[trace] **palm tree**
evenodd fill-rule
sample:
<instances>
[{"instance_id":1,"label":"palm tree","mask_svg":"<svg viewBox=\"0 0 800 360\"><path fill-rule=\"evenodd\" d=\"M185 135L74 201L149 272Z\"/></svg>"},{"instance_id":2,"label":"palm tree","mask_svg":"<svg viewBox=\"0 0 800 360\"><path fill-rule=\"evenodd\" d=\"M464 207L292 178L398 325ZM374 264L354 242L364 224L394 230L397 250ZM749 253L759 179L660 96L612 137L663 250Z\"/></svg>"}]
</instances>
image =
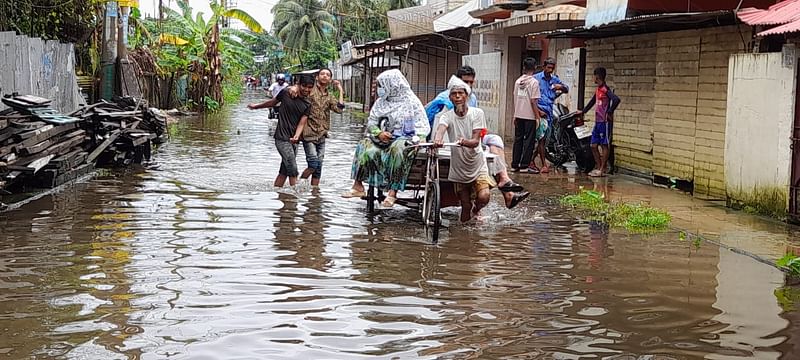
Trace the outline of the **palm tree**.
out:
<instances>
[{"instance_id":1,"label":"palm tree","mask_svg":"<svg viewBox=\"0 0 800 360\"><path fill-rule=\"evenodd\" d=\"M319 0L281 0L272 10L275 17L274 24L274 31L283 44L287 49L287 53L297 56L314 42L322 40L326 36L326 32L334 30L333 26L334 18L323 6Z\"/></svg>"}]
</instances>

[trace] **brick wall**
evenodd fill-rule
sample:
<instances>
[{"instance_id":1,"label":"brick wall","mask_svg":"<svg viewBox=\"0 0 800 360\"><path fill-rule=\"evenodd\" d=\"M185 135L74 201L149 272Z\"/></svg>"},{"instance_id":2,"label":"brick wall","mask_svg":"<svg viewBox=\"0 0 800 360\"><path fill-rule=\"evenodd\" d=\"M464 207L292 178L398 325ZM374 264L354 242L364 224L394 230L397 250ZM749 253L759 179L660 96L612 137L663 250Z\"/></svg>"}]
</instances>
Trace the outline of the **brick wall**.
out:
<instances>
[{"instance_id":1,"label":"brick wall","mask_svg":"<svg viewBox=\"0 0 800 360\"><path fill-rule=\"evenodd\" d=\"M715 198L725 198L724 169L724 143L728 57L743 50L742 38L749 39L751 35L748 29L741 36L736 26L626 36L586 41L587 63L586 96L588 102L595 89L591 75L595 66L605 66L608 71L608 83L622 99L622 104L616 114L614 133L616 164L620 167L643 173L694 181L696 194ZM594 115L588 114L587 119L591 120Z\"/></svg>"},{"instance_id":2,"label":"brick wall","mask_svg":"<svg viewBox=\"0 0 800 360\"><path fill-rule=\"evenodd\" d=\"M729 58L731 54L744 52L746 47L743 41L751 38L750 28L732 26L708 29L702 32L699 72L697 113L696 120L694 193L698 195L714 198L726 198L726 191L724 165L724 157Z\"/></svg>"}]
</instances>

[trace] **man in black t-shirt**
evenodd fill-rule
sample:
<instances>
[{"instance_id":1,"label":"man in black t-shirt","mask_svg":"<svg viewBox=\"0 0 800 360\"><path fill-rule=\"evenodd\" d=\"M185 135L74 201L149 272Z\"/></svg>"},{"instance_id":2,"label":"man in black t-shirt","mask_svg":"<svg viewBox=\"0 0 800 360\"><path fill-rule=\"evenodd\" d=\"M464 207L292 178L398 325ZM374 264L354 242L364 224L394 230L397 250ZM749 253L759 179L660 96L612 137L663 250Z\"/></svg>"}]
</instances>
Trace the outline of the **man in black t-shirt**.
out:
<instances>
[{"instance_id":1,"label":"man in black t-shirt","mask_svg":"<svg viewBox=\"0 0 800 360\"><path fill-rule=\"evenodd\" d=\"M274 187L284 187L287 177L291 186L296 185L299 173L296 161L297 145L300 141L303 130L306 124L310 106L306 99L314 86L314 79L303 75L300 79L300 97L292 98L286 90L281 91L277 96L262 103L247 105L250 110L273 107L281 103L281 109L278 115L278 120L274 137L276 147L282 159L278 175L274 183Z\"/></svg>"}]
</instances>

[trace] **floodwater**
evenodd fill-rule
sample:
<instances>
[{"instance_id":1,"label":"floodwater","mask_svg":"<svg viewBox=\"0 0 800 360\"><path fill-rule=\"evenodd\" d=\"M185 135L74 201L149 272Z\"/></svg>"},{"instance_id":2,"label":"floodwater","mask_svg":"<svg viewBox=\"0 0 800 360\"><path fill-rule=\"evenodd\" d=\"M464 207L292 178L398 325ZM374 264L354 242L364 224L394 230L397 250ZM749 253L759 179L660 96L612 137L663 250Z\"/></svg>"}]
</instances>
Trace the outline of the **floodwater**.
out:
<instances>
[{"instance_id":1,"label":"floodwater","mask_svg":"<svg viewBox=\"0 0 800 360\"><path fill-rule=\"evenodd\" d=\"M125 359L612 359L795 359L800 357L800 316L779 301L784 276L772 267L713 245L681 241L676 232L647 236L607 230L597 224L579 220L556 204L559 187L533 189L535 197L512 212L501 207L496 193L482 225L465 227L456 223L457 209L448 209L444 217L452 222L439 247L428 245L414 211L396 208L369 219L363 202L338 197L347 187L352 151L362 129L357 121L334 114L334 132L329 140L323 184L318 192L307 186L279 191L271 187L279 159L269 135L272 124L265 111L247 111L242 103L230 113L203 120L186 120L171 127L172 137L147 168L103 175L0 216L0 358Z\"/></svg>"}]
</instances>

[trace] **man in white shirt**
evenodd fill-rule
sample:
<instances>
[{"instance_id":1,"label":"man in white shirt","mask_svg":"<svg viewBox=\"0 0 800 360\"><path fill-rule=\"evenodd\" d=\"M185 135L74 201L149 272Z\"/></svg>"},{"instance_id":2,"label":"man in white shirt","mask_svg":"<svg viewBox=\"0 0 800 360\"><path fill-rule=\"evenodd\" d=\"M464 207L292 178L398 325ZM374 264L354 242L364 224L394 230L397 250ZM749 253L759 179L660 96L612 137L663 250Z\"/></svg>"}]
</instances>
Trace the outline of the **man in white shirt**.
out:
<instances>
[{"instance_id":1,"label":"man in white shirt","mask_svg":"<svg viewBox=\"0 0 800 360\"><path fill-rule=\"evenodd\" d=\"M276 82L271 85L268 90L271 94L271 98L277 98L280 93L290 85L285 81L285 76L282 74L277 74L276 78ZM276 117L279 111L280 103L274 107L270 108L270 117L272 118Z\"/></svg>"},{"instance_id":2,"label":"man in white shirt","mask_svg":"<svg viewBox=\"0 0 800 360\"><path fill-rule=\"evenodd\" d=\"M456 191L460 199L462 209L460 218L462 222L466 222L477 216L482 208L490 202L490 190L497 185L489 174L481 143L481 136L487 127L483 110L476 108L470 108L467 103L471 89L467 84L457 77L453 76L448 84L450 95L454 108L442 114L434 138L434 143L442 147L445 132L450 140L456 140L460 146L451 149L451 155L448 180L454 183Z\"/></svg>"}]
</instances>

